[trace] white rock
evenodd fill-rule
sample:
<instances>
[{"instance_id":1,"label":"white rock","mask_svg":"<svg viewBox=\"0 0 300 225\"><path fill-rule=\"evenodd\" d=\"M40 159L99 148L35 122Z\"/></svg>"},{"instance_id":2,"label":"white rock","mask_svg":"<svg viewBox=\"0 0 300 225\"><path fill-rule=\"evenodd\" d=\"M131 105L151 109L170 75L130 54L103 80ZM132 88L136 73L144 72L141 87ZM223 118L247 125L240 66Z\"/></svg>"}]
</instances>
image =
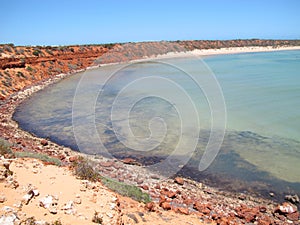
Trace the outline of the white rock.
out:
<instances>
[{"instance_id":1,"label":"white rock","mask_svg":"<svg viewBox=\"0 0 300 225\"><path fill-rule=\"evenodd\" d=\"M113 218L113 214L108 212L106 214L109 218Z\"/></svg>"},{"instance_id":2,"label":"white rock","mask_svg":"<svg viewBox=\"0 0 300 225\"><path fill-rule=\"evenodd\" d=\"M33 189L32 191L34 195L34 196L38 196L39 195L39 191L37 189Z\"/></svg>"},{"instance_id":3,"label":"white rock","mask_svg":"<svg viewBox=\"0 0 300 225\"><path fill-rule=\"evenodd\" d=\"M73 201L70 201L64 205L63 210L66 210L74 208L73 207Z\"/></svg>"},{"instance_id":4,"label":"white rock","mask_svg":"<svg viewBox=\"0 0 300 225\"><path fill-rule=\"evenodd\" d=\"M78 219L83 220L88 220L88 218L84 215L81 213L80 212L77 216Z\"/></svg>"},{"instance_id":5,"label":"white rock","mask_svg":"<svg viewBox=\"0 0 300 225\"><path fill-rule=\"evenodd\" d=\"M15 207L20 209L24 206L23 205L22 201L18 201L18 202L12 205Z\"/></svg>"},{"instance_id":6,"label":"white rock","mask_svg":"<svg viewBox=\"0 0 300 225\"><path fill-rule=\"evenodd\" d=\"M4 206L1 210L7 213L15 213L15 212L14 208L8 206Z\"/></svg>"},{"instance_id":7,"label":"white rock","mask_svg":"<svg viewBox=\"0 0 300 225\"><path fill-rule=\"evenodd\" d=\"M114 203L110 203L110 209L113 210L116 208L116 204Z\"/></svg>"},{"instance_id":8,"label":"white rock","mask_svg":"<svg viewBox=\"0 0 300 225\"><path fill-rule=\"evenodd\" d=\"M291 204L286 202L283 203L283 204L279 206L279 209L282 213L289 214L293 213L297 211L297 206Z\"/></svg>"},{"instance_id":9,"label":"white rock","mask_svg":"<svg viewBox=\"0 0 300 225\"><path fill-rule=\"evenodd\" d=\"M34 195L33 191L29 191L28 193L23 196L22 201L24 204L28 205L28 204L30 201L34 196Z\"/></svg>"},{"instance_id":10,"label":"white rock","mask_svg":"<svg viewBox=\"0 0 300 225\"><path fill-rule=\"evenodd\" d=\"M112 197L112 202L115 202L119 199L117 197Z\"/></svg>"},{"instance_id":11,"label":"white rock","mask_svg":"<svg viewBox=\"0 0 300 225\"><path fill-rule=\"evenodd\" d=\"M39 200L40 206L45 208L48 209L53 202L53 196L49 195L47 195L47 196Z\"/></svg>"},{"instance_id":12,"label":"white rock","mask_svg":"<svg viewBox=\"0 0 300 225\"><path fill-rule=\"evenodd\" d=\"M10 214L12 215L4 216L4 215L0 217L0 224L3 225L14 225L14 223L17 218L15 214Z\"/></svg>"},{"instance_id":13,"label":"white rock","mask_svg":"<svg viewBox=\"0 0 300 225\"><path fill-rule=\"evenodd\" d=\"M58 210L57 212L57 203L52 203L48 208L49 212L52 214L57 214Z\"/></svg>"}]
</instances>

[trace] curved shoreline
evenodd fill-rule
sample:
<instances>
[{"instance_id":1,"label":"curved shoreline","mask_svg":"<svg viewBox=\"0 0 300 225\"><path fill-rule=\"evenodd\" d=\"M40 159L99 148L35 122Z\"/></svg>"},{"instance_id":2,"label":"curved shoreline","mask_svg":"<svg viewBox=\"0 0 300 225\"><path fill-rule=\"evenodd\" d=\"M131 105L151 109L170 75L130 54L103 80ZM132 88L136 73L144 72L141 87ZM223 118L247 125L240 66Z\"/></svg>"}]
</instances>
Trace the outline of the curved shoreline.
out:
<instances>
[{"instance_id":1,"label":"curved shoreline","mask_svg":"<svg viewBox=\"0 0 300 225\"><path fill-rule=\"evenodd\" d=\"M35 136L21 129L12 117L18 105L35 93L50 85L79 72L86 71L84 69L65 74L59 74L35 85L29 87L10 96L5 102L0 104L0 127L3 137L7 139L14 144L12 148L16 151L28 151L41 152L60 159L66 163L70 163L72 157L83 154L74 151L71 149L57 144L47 140L47 145L41 144L44 139ZM148 190L155 201L159 201L159 192L150 192L158 183L163 187L170 189L173 187L173 180L160 177L156 174L151 174L141 166L124 164L102 157L97 157L87 156L97 161L98 169L105 175L113 174L123 168L124 174L116 178L122 181L129 180L125 177L129 174L135 174L137 179L132 184L140 186L148 186ZM254 208L262 204L268 206L268 211L272 212L276 205L273 201L245 194L220 192L219 190L196 182L185 179L186 184L190 185L192 196L201 194L202 198L207 202L215 204L222 202L223 206L229 211L233 210L231 204L237 204L242 203ZM140 59L140 61L163 58L185 57L189 55L207 56L219 54L231 54L257 52L262 52L286 50L300 50L300 47L274 49L258 47L254 49L248 47L244 48L230 48L226 50L220 50L216 49L208 50L198 50L202 52L195 52L196 50L189 52L173 53ZM221 215L225 210L214 210ZM102 64L95 67L88 67L87 70L105 65ZM113 172L107 169L111 167L114 168ZM132 62L139 61L134 59Z\"/></svg>"}]
</instances>

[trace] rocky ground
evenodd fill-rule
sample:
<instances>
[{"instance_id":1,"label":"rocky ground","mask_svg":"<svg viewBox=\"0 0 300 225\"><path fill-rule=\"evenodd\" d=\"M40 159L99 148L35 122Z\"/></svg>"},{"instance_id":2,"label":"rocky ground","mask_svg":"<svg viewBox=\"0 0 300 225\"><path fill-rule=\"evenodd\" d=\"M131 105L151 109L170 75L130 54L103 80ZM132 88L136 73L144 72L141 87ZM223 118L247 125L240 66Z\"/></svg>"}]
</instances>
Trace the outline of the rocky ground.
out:
<instances>
[{"instance_id":1,"label":"rocky ground","mask_svg":"<svg viewBox=\"0 0 300 225\"><path fill-rule=\"evenodd\" d=\"M84 181L76 179L69 166L78 160L79 154L66 147L60 146L50 141L36 137L20 129L16 122L11 119L15 109L21 102L35 92L54 82L58 81L69 74L52 75L43 81L34 81L25 89L20 87L21 91L10 89L6 93L13 92L0 103L0 136L11 144L11 149L15 152L43 153L62 161L62 167L47 164L35 159L6 159L2 157L0 161L0 224L39 224L54 223L59 221L63 224L85 224L103 221L103 224L234 224L299 224L299 199L295 196L289 196L287 201L279 204L272 201L237 193L223 192L203 184L179 177L172 179L166 179L158 174L151 173L132 159L128 158L121 161L108 159L103 157L89 157L97 171L103 176L109 177L121 182L125 182L139 187L151 196L151 202L145 204L122 196L109 190L99 182ZM30 223L29 219L37 221Z\"/></svg>"},{"instance_id":2,"label":"rocky ground","mask_svg":"<svg viewBox=\"0 0 300 225\"><path fill-rule=\"evenodd\" d=\"M9 165L9 171L12 171L12 176L4 179L2 177L0 196L1 213L0 224L10 224L9 221L16 223L28 220L33 217L38 224L46 224L46 222L52 222L59 221L63 224L91 224L96 212L103 221L103 224L120 224L121 215L117 195L97 183L76 179L68 169L63 167L58 167L51 165L44 165L41 161L34 159L14 159L10 160L2 160L1 163L5 165Z\"/></svg>"}]
</instances>

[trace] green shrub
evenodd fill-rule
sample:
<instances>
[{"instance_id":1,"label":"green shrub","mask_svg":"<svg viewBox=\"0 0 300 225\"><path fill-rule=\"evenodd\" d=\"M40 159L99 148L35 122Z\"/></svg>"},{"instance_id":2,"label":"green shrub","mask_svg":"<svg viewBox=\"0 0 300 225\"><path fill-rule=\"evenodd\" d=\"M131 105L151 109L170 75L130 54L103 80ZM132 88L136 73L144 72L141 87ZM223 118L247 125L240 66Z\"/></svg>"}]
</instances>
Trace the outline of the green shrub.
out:
<instances>
[{"instance_id":1,"label":"green shrub","mask_svg":"<svg viewBox=\"0 0 300 225\"><path fill-rule=\"evenodd\" d=\"M11 144L7 141L1 138L0 139L0 155L13 155L13 153L11 149Z\"/></svg>"},{"instance_id":2,"label":"green shrub","mask_svg":"<svg viewBox=\"0 0 300 225\"><path fill-rule=\"evenodd\" d=\"M31 72L35 69L31 68L33 67L27 66L26 70L29 70L27 71Z\"/></svg>"},{"instance_id":3,"label":"green shrub","mask_svg":"<svg viewBox=\"0 0 300 225\"><path fill-rule=\"evenodd\" d=\"M80 157L77 161L72 164L76 176L81 179L93 181L101 180L103 185L116 192L124 196L126 196L141 202L147 203L151 201L149 194L143 192L140 188L133 185L130 185L123 183L104 177L103 177L95 170L93 166L93 162L90 160Z\"/></svg>"},{"instance_id":4,"label":"green shrub","mask_svg":"<svg viewBox=\"0 0 300 225\"><path fill-rule=\"evenodd\" d=\"M39 56L40 53L38 53L40 52L35 50L33 53L33 55L38 56Z\"/></svg>"},{"instance_id":5,"label":"green shrub","mask_svg":"<svg viewBox=\"0 0 300 225\"><path fill-rule=\"evenodd\" d=\"M149 194L142 192L142 190L140 188L133 185L130 185L113 180L108 178L102 177L101 180L103 184L104 185L110 189L124 196L126 196L141 202L147 203L151 201Z\"/></svg>"},{"instance_id":6,"label":"green shrub","mask_svg":"<svg viewBox=\"0 0 300 225\"><path fill-rule=\"evenodd\" d=\"M21 71L18 71L17 74L18 77L27 78Z\"/></svg>"},{"instance_id":7,"label":"green shrub","mask_svg":"<svg viewBox=\"0 0 300 225\"><path fill-rule=\"evenodd\" d=\"M21 158L33 158L38 159L44 162L50 163L58 166L61 166L62 163L61 160L57 159L58 158L49 157L48 155L39 153L29 152L17 152L15 153L16 157Z\"/></svg>"},{"instance_id":8,"label":"green shrub","mask_svg":"<svg viewBox=\"0 0 300 225\"><path fill-rule=\"evenodd\" d=\"M82 157L80 157L77 161L73 163L74 171L75 174L78 178L86 180L95 181L99 180L100 176L94 169L93 165L92 167L92 162Z\"/></svg>"}]
</instances>

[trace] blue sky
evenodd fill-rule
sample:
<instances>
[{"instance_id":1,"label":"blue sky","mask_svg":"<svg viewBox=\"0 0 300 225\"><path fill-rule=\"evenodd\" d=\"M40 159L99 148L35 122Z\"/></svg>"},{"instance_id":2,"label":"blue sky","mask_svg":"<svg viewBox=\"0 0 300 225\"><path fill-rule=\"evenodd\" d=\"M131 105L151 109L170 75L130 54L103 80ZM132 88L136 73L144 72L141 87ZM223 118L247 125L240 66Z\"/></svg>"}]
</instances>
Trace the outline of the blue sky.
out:
<instances>
[{"instance_id":1,"label":"blue sky","mask_svg":"<svg viewBox=\"0 0 300 225\"><path fill-rule=\"evenodd\" d=\"M300 0L212 0L184 0L180 1L158 0L145 1L131 0L85 0L81 1L53 0L46 1L34 0L1 0L0 27L0 43L13 43L17 45L56 45L89 44L119 42L163 40L220 39L238 39L253 38L276 39L300 39Z\"/></svg>"}]
</instances>

